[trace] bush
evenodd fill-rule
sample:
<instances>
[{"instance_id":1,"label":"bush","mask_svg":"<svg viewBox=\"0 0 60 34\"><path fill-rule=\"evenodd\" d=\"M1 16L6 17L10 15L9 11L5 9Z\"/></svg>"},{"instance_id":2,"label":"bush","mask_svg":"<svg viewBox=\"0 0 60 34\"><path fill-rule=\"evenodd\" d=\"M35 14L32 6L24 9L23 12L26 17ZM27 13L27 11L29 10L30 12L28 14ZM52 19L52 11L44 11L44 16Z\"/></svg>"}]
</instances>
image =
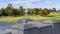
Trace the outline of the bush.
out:
<instances>
[{"instance_id":1,"label":"bush","mask_svg":"<svg viewBox=\"0 0 60 34\"><path fill-rule=\"evenodd\" d=\"M46 7L43 12L44 15L46 16L50 13L48 9Z\"/></svg>"}]
</instances>

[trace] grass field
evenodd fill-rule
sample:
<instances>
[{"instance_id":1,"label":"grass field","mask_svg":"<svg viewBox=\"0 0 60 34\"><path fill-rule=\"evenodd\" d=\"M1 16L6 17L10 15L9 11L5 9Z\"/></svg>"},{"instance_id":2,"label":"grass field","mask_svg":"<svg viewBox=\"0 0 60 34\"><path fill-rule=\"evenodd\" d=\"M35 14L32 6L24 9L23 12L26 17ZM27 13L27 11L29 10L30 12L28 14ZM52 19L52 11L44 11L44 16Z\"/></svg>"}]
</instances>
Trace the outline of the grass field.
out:
<instances>
[{"instance_id":1,"label":"grass field","mask_svg":"<svg viewBox=\"0 0 60 34\"><path fill-rule=\"evenodd\" d=\"M48 17L38 16L40 15L34 16L23 16L15 17L9 16L11 17L7 16L9 17L2 17L1 16L0 21L6 21L13 22L19 20L17 19L26 18L30 18L34 20L41 21L47 19L51 19L60 20L60 12L51 12L50 15L46 16Z\"/></svg>"}]
</instances>

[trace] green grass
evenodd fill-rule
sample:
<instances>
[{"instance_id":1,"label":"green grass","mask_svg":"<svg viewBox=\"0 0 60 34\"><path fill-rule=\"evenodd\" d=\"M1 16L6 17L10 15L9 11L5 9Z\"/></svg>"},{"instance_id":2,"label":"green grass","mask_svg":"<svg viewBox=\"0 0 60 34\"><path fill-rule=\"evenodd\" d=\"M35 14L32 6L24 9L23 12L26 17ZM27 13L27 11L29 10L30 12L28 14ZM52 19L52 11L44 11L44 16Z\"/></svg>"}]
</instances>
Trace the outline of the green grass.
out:
<instances>
[{"instance_id":1,"label":"green grass","mask_svg":"<svg viewBox=\"0 0 60 34\"><path fill-rule=\"evenodd\" d=\"M2 17L1 16L0 21L6 21L13 22L19 20L17 19L26 18L30 18L34 20L41 21L47 19L51 19L60 20L60 12L51 12L49 16L48 14L48 17L38 16L40 15L34 16L24 16L14 17L10 16L6 17Z\"/></svg>"}]
</instances>

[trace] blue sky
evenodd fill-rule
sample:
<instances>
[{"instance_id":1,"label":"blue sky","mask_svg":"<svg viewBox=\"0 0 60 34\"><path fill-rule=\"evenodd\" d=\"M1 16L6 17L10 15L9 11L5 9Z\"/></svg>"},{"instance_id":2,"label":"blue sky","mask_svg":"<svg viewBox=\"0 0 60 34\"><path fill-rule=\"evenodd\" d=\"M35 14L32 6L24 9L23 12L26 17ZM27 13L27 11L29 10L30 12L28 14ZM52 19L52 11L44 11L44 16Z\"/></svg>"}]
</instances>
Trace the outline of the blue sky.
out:
<instances>
[{"instance_id":1,"label":"blue sky","mask_svg":"<svg viewBox=\"0 0 60 34\"><path fill-rule=\"evenodd\" d=\"M0 8L3 7L5 8L7 5L7 4L12 3L15 8L17 8L22 5L23 5L24 8L48 8L49 9L55 7L56 9L60 9L60 0L0 0Z\"/></svg>"}]
</instances>

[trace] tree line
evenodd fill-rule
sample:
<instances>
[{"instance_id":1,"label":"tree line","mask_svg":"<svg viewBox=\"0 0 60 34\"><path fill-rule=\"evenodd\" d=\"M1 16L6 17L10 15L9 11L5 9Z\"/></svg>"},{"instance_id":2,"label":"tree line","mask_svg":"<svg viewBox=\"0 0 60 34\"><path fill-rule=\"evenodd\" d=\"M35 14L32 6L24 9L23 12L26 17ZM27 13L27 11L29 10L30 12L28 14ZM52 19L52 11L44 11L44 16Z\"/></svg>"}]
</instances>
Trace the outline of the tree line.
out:
<instances>
[{"instance_id":1,"label":"tree line","mask_svg":"<svg viewBox=\"0 0 60 34\"><path fill-rule=\"evenodd\" d=\"M0 11L0 16L24 16L25 14L30 15L36 15L47 16L49 14L51 13L49 12L56 12L56 8L51 9L43 8L45 9L39 8L32 8L34 9L28 8L26 14L25 11L26 9L23 8L23 6L21 6L18 8L14 8L10 2L6 8L1 8Z\"/></svg>"}]
</instances>

